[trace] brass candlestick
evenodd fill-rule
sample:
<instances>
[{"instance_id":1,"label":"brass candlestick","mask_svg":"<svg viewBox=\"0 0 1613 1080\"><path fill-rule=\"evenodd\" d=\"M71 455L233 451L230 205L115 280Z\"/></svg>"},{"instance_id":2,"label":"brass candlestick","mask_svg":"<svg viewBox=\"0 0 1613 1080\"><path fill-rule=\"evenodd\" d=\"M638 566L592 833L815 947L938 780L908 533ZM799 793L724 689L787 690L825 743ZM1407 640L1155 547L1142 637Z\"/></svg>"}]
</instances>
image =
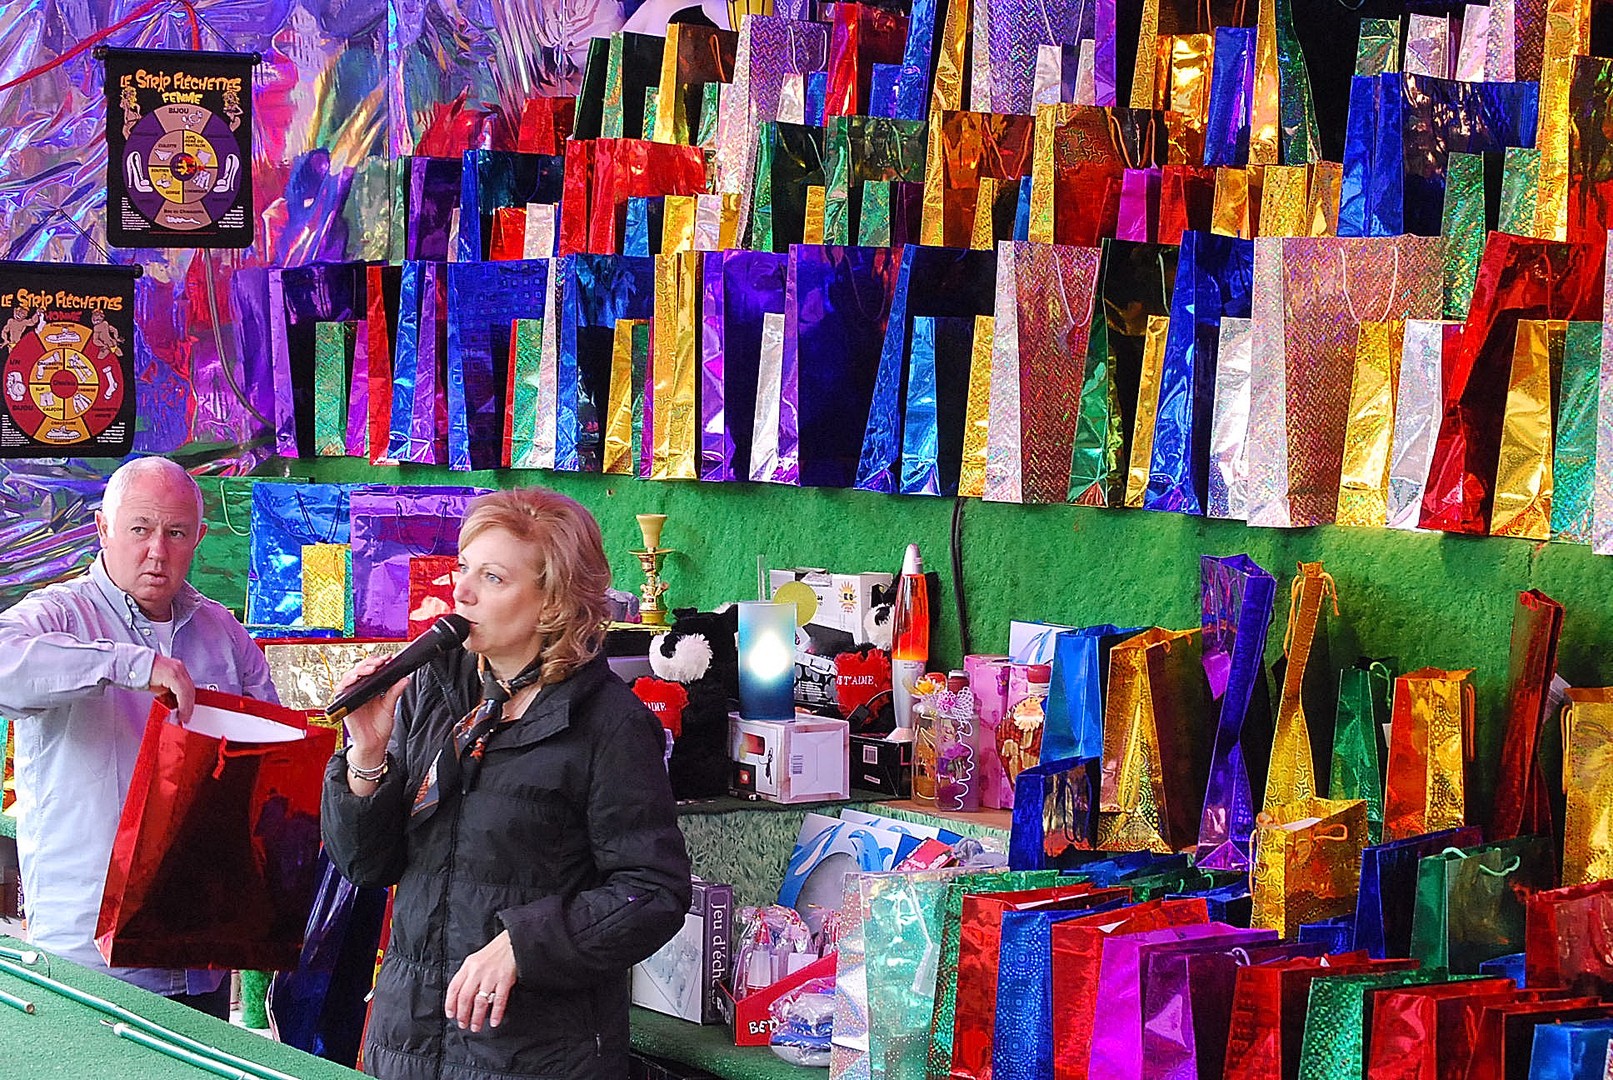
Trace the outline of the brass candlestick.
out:
<instances>
[{"instance_id":1,"label":"brass candlestick","mask_svg":"<svg viewBox=\"0 0 1613 1080\"><path fill-rule=\"evenodd\" d=\"M660 578L662 559L674 550L660 547L660 536L667 518L665 514L636 514L645 549L630 552L638 558L646 579L640 591L640 620L643 624L661 626L667 623L667 610L661 599L669 586Z\"/></svg>"}]
</instances>

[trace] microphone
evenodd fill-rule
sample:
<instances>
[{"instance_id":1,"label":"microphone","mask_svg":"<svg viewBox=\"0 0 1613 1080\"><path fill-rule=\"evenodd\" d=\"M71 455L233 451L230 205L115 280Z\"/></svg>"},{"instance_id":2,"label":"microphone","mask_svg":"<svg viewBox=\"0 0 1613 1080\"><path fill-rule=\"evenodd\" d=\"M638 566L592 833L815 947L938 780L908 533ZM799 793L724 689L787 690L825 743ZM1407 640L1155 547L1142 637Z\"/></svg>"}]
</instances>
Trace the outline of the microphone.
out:
<instances>
[{"instance_id":1,"label":"microphone","mask_svg":"<svg viewBox=\"0 0 1613 1080\"><path fill-rule=\"evenodd\" d=\"M463 644L471 630L469 621L456 614L447 614L438 619L431 627L375 671L359 680L333 700L324 710L328 721L337 721L359 706L371 700L434 659Z\"/></svg>"}]
</instances>

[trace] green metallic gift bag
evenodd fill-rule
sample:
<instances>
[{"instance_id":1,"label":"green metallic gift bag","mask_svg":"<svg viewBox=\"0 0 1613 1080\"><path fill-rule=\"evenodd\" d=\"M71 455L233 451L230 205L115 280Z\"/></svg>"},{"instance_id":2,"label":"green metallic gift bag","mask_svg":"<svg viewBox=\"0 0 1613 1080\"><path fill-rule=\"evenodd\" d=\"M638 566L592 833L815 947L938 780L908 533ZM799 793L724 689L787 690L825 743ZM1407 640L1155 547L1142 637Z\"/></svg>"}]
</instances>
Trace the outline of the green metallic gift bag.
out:
<instances>
[{"instance_id":1,"label":"green metallic gift bag","mask_svg":"<svg viewBox=\"0 0 1613 1080\"><path fill-rule=\"evenodd\" d=\"M1556 887L1555 857L1550 839L1542 837L1521 837L1506 841L1467 849L1448 848L1441 854L1422 858L1418 868L1410 952L1427 967L1442 967L1458 974L1475 974L1485 961L1524 950L1526 919L1524 896L1533 891Z\"/></svg>"},{"instance_id":2,"label":"green metallic gift bag","mask_svg":"<svg viewBox=\"0 0 1613 1080\"><path fill-rule=\"evenodd\" d=\"M1364 800L1367 804L1369 845L1382 842L1383 820L1383 772L1384 752L1382 728L1389 718L1389 697L1395 674L1385 662L1363 658L1341 673L1333 752L1331 762L1329 792L1332 798Z\"/></svg>"},{"instance_id":3,"label":"green metallic gift bag","mask_svg":"<svg viewBox=\"0 0 1613 1080\"><path fill-rule=\"evenodd\" d=\"M1374 990L1448 981L1448 974L1438 968L1319 977L1311 982L1297 1080L1363 1080L1366 1049L1366 996Z\"/></svg>"}]
</instances>

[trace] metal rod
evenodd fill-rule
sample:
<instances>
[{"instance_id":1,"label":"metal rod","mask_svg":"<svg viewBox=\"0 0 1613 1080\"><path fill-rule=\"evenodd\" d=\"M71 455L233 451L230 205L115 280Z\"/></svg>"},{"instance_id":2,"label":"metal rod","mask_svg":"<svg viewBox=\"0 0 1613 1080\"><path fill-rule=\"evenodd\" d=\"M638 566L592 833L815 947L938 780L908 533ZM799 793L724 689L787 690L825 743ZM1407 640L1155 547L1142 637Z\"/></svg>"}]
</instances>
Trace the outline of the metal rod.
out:
<instances>
[{"instance_id":1,"label":"metal rod","mask_svg":"<svg viewBox=\"0 0 1613 1080\"><path fill-rule=\"evenodd\" d=\"M169 1057L230 1080L254 1080L250 1075L213 1057L195 1053L145 1033L122 1022L110 1025L116 1035ZM110 1022L102 1020L103 1025Z\"/></svg>"},{"instance_id":2,"label":"metal rod","mask_svg":"<svg viewBox=\"0 0 1613 1080\"><path fill-rule=\"evenodd\" d=\"M0 1002L17 1010L32 1015L37 1011L33 1003L15 995L0 991Z\"/></svg>"},{"instance_id":3,"label":"metal rod","mask_svg":"<svg viewBox=\"0 0 1613 1080\"><path fill-rule=\"evenodd\" d=\"M180 1047L215 1058L247 1074L250 1080L298 1080L293 1076L246 1059L237 1057L158 1025L131 1011L0 958L0 970L34 984L162 1039L170 1040Z\"/></svg>"}]
</instances>

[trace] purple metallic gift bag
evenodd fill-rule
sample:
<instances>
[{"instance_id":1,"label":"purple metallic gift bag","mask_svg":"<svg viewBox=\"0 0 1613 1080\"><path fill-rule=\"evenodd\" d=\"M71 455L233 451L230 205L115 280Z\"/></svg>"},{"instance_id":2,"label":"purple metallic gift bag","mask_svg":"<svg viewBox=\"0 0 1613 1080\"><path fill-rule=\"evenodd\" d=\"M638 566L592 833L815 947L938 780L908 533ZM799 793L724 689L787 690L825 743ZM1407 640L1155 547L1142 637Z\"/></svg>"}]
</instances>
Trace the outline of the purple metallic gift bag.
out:
<instances>
[{"instance_id":1,"label":"purple metallic gift bag","mask_svg":"<svg viewBox=\"0 0 1613 1080\"><path fill-rule=\"evenodd\" d=\"M1113 104L1114 37L1112 0L1101 0L1095 7L1091 0L991 0L989 15L990 36L987 44L991 68L991 112L1031 114L1038 46L1042 44L1076 46L1084 38L1096 38L1098 48L1096 78L1099 104ZM1110 75L1107 81L1110 100L1105 101L1104 63ZM1101 32L1106 18L1109 23L1107 37ZM1101 33L1094 34L1095 24Z\"/></svg>"},{"instance_id":2,"label":"purple metallic gift bag","mask_svg":"<svg viewBox=\"0 0 1613 1080\"><path fill-rule=\"evenodd\" d=\"M1152 950L1142 965L1143 1080L1205 1080L1222 1077L1237 973L1244 966L1297 956L1320 956L1324 950L1319 943L1234 945L1227 947L1211 940L1202 948Z\"/></svg>"},{"instance_id":3,"label":"purple metallic gift bag","mask_svg":"<svg viewBox=\"0 0 1613 1080\"><path fill-rule=\"evenodd\" d=\"M1209 939L1222 940L1225 936L1249 933L1227 923L1184 925L1131 934L1112 935L1104 940L1096 1001L1101 1003L1102 1022L1094 1026L1088 1076L1105 1080L1138 1080L1142 1070L1142 1035L1141 960L1145 946Z\"/></svg>"},{"instance_id":4,"label":"purple metallic gift bag","mask_svg":"<svg viewBox=\"0 0 1613 1080\"><path fill-rule=\"evenodd\" d=\"M367 320L361 319L357 324L354 341L353 368L349 391L348 419L345 437L345 456L367 459L369 455L368 430L369 397L368 326Z\"/></svg>"},{"instance_id":5,"label":"purple metallic gift bag","mask_svg":"<svg viewBox=\"0 0 1613 1080\"><path fill-rule=\"evenodd\" d=\"M464 471L499 468L501 463L511 324L515 319L541 319L544 314L549 261L545 260L456 263L447 265L447 349L448 465L453 470Z\"/></svg>"},{"instance_id":6,"label":"purple metallic gift bag","mask_svg":"<svg viewBox=\"0 0 1613 1080\"><path fill-rule=\"evenodd\" d=\"M236 350L242 366L240 390L245 396L245 405L269 429L274 429L274 369L269 302L269 267L241 267L230 276L229 293Z\"/></svg>"},{"instance_id":7,"label":"purple metallic gift bag","mask_svg":"<svg viewBox=\"0 0 1613 1080\"><path fill-rule=\"evenodd\" d=\"M700 479L716 482L750 478L751 447L765 314L785 312L788 256L769 252L732 250L708 255L705 260L702 313L701 443Z\"/></svg>"},{"instance_id":8,"label":"purple metallic gift bag","mask_svg":"<svg viewBox=\"0 0 1613 1080\"><path fill-rule=\"evenodd\" d=\"M283 457L312 457L314 447L314 325L318 322L351 322L363 314L365 269L363 263L316 263L305 266L268 271L268 308L273 381L276 452Z\"/></svg>"},{"instance_id":9,"label":"purple metallic gift bag","mask_svg":"<svg viewBox=\"0 0 1613 1080\"><path fill-rule=\"evenodd\" d=\"M607 406L615 324L618 319L653 319L654 259L613 255L577 254L560 261L560 325L557 346L557 424L555 469L567 471L600 471L603 437L601 418ZM653 380L645 378L645 432L649 430Z\"/></svg>"},{"instance_id":10,"label":"purple metallic gift bag","mask_svg":"<svg viewBox=\"0 0 1613 1080\"><path fill-rule=\"evenodd\" d=\"M454 211L458 209L462 183L462 164L459 159L418 157L402 159L408 176L407 210L404 259L445 261L451 257L450 236Z\"/></svg>"},{"instance_id":11,"label":"purple metallic gift bag","mask_svg":"<svg viewBox=\"0 0 1613 1080\"><path fill-rule=\"evenodd\" d=\"M354 490L349 505L353 567L355 635L361 637L400 639L407 635L410 560L417 557L457 554L459 527L470 501L485 489L434 487L399 488L375 484Z\"/></svg>"}]
</instances>

